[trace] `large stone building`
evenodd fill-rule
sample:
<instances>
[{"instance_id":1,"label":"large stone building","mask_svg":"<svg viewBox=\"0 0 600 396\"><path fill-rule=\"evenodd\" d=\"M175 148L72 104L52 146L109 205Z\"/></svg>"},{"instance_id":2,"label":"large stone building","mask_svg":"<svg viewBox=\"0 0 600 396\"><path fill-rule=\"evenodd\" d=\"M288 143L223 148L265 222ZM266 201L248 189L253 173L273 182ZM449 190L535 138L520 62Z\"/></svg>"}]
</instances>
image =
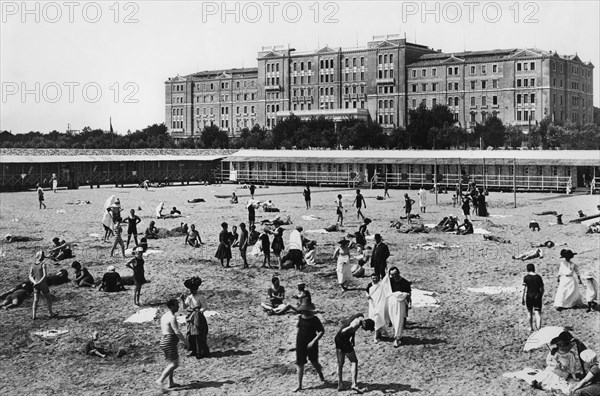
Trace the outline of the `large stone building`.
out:
<instances>
[{"instance_id":1,"label":"large stone building","mask_svg":"<svg viewBox=\"0 0 600 396\"><path fill-rule=\"evenodd\" d=\"M507 123L526 129L548 115L558 121L569 121L583 124L593 122L593 64L581 61L577 55L567 56L536 49L513 49L448 53L411 43L396 36L375 36L366 46L346 49L326 46L318 51L300 52L288 47L263 47L258 54L258 67L204 72L170 78L165 83L166 123L174 139L197 136L205 126L215 125L235 137L241 129L257 124L271 129L279 119L294 114L302 118L323 116L337 120L347 118L371 119L387 129L407 125L409 110L417 107L422 101L428 107L438 104L446 104L454 114L457 124L470 129L493 114Z\"/></svg>"}]
</instances>

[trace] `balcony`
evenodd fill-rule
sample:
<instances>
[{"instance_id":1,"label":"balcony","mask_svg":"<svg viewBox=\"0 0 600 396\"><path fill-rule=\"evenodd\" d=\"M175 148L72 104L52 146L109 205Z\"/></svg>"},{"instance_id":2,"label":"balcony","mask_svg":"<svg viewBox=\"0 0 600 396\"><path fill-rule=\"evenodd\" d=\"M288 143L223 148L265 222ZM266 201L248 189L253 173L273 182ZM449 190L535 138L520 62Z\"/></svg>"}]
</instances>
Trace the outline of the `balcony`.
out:
<instances>
[{"instance_id":1,"label":"balcony","mask_svg":"<svg viewBox=\"0 0 600 396\"><path fill-rule=\"evenodd\" d=\"M395 84L395 78L377 78L376 81L377 84Z\"/></svg>"},{"instance_id":2,"label":"balcony","mask_svg":"<svg viewBox=\"0 0 600 396\"><path fill-rule=\"evenodd\" d=\"M265 88L266 91L281 91L281 85L266 85Z\"/></svg>"}]
</instances>

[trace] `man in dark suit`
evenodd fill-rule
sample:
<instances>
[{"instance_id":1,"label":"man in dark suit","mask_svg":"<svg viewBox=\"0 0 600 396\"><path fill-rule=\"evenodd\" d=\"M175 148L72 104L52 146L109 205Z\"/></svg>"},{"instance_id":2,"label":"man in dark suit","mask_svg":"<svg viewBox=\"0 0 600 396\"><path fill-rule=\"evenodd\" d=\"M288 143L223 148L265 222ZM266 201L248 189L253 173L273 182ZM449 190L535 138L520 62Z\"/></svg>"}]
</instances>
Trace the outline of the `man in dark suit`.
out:
<instances>
[{"instance_id":1,"label":"man in dark suit","mask_svg":"<svg viewBox=\"0 0 600 396\"><path fill-rule=\"evenodd\" d=\"M387 245L382 242L382 238L380 234L375 234L375 244L371 258L371 267L374 268L374 273L379 275L381 280L386 275L387 259L390 255L389 249Z\"/></svg>"}]
</instances>

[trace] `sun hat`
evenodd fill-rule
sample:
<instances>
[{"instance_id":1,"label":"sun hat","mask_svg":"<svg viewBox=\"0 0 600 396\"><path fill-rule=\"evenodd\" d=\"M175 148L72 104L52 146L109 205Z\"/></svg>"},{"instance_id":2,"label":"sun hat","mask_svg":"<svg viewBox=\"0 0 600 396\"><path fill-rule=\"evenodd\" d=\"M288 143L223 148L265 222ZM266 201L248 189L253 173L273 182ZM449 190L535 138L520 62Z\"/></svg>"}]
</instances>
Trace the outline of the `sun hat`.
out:
<instances>
[{"instance_id":1,"label":"sun hat","mask_svg":"<svg viewBox=\"0 0 600 396\"><path fill-rule=\"evenodd\" d=\"M115 272L115 266L113 265L109 265L107 268L107 272Z\"/></svg>"},{"instance_id":2,"label":"sun hat","mask_svg":"<svg viewBox=\"0 0 600 396\"><path fill-rule=\"evenodd\" d=\"M350 242L350 241L346 239L343 239L337 242L337 243L343 246L347 246Z\"/></svg>"},{"instance_id":3,"label":"sun hat","mask_svg":"<svg viewBox=\"0 0 600 396\"><path fill-rule=\"evenodd\" d=\"M570 249L562 249L560 253L560 257L563 258L568 259L572 259L576 254L577 253L573 253Z\"/></svg>"},{"instance_id":4,"label":"sun hat","mask_svg":"<svg viewBox=\"0 0 600 396\"><path fill-rule=\"evenodd\" d=\"M45 255L43 251L37 251L35 257L37 262L40 262L44 260L45 259Z\"/></svg>"}]
</instances>

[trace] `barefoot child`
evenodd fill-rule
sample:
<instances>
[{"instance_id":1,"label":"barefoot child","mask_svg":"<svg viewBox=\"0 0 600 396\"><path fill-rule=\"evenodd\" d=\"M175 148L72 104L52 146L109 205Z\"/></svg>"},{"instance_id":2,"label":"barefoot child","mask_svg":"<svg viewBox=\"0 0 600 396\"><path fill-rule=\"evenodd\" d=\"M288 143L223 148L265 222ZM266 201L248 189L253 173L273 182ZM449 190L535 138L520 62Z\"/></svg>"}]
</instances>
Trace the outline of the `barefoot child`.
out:
<instances>
[{"instance_id":1,"label":"barefoot child","mask_svg":"<svg viewBox=\"0 0 600 396\"><path fill-rule=\"evenodd\" d=\"M142 285L146 283L144 266L143 251L140 247L134 249L135 257L129 261L125 266L133 270L133 278L135 287L134 292L134 304L140 306L140 297Z\"/></svg>"},{"instance_id":2,"label":"barefoot child","mask_svg":"<svg viewBox=\"0 0 600 396\"><path fill-rule=\"evenodd\" d=\"M95 345L95 341L97 341L99 337L99 333L95 330L92 335L92 338L85 344L84 349L85 355L90 356L97 356L103 358L107 357L107 352L103 349L98 347Z\"/></svg>"},{"instance_id":3,"label":"barefoot child","mask_svg":"<svg viewBox=\"0 0 600 396\"><path fill-rule=\"evenodd\" d=\"M598 283L591 272L586 272L582 278L584 279L586 288L586 299L588 306L587 313L591 312L594 306L598 305L597 304L596 300L598 296Z\"/></svg>"},{"instance_id":4,"label":"barefoot child","mask_svg":"<svg viewBox=\"0 0 600 396\"><path fill-rule=\"evenodd\" d=\"M110 256L113 257L114 251L118 244L121 248L121 249L123 257L125 257L125 248L124 243L122 237L122 228L120 224L121 223L116 223L114 227L114 231L115 239L111 252Z\"/></svg>"}]
</instances>

